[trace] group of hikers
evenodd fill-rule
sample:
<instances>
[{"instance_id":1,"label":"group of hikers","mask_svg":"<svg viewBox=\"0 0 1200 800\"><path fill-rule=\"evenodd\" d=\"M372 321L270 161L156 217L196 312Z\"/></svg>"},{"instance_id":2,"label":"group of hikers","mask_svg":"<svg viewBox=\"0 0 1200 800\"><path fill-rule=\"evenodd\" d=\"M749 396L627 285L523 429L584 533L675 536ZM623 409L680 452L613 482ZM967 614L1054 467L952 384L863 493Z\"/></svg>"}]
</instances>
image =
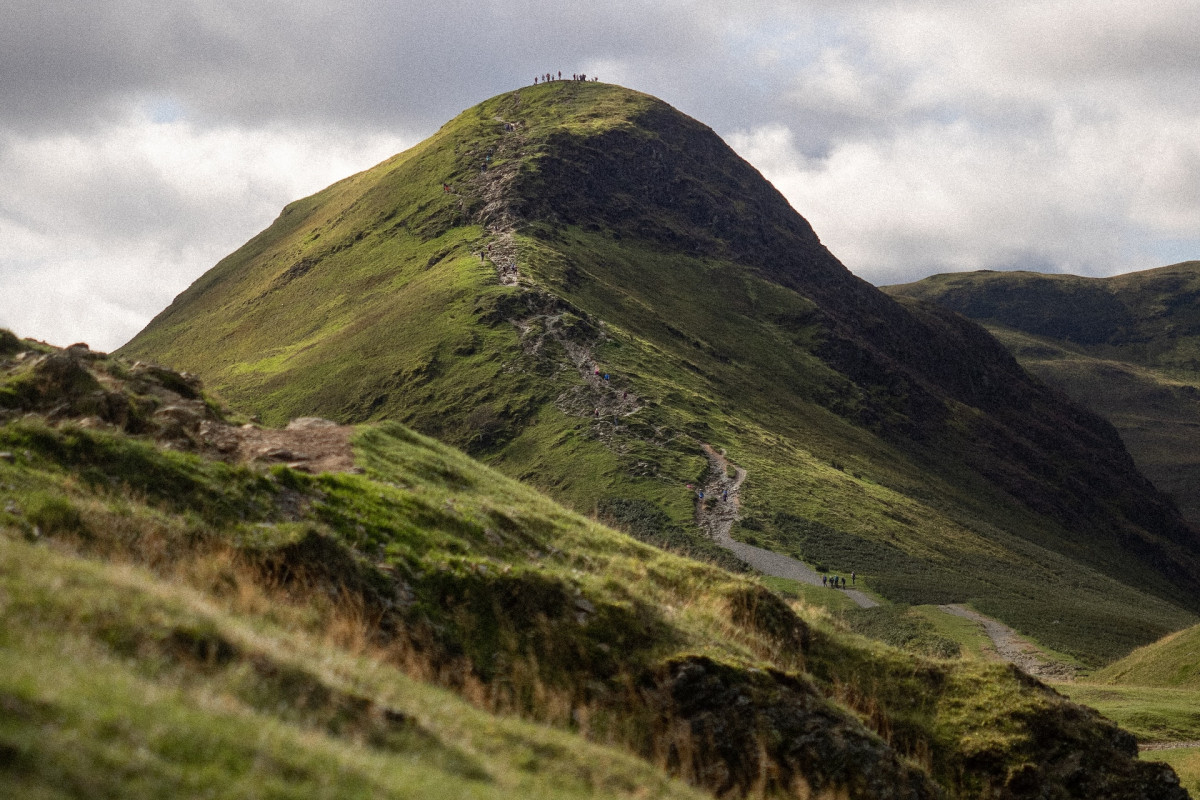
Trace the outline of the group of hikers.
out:
<instances>
[{"instance_id":1,"label":"group of hikers","mask_svg":"<svg viewBox=\"0 0 1200 800\"><path fill-rule=\"evenodd\" d=\"M836 575L830 576L822 575L822 585L831 588L840 588L845 589L847 585L845 577ZM856 573L851 571L851 585L856 584Z\"/></svg>"},{"instance_id":2,"label":"group of hikers","mask_svg":"<svg viewBox=\"0 0 1200 800\"><path fill-rule=\"evenodd\" d=\"M705 493L703 489L696 490L697 501L703 502L705 497ZM729 498L729 491L726 487L722 492L721 498L722 502L728 502ZM692 489L693 485L690 483L686 485L688 489Z\"/></svg>"},{"instance_id":3,"label":"group of hikers","mask_svg":"<svg viewBox=\"0 0 1200 800\"><path fill-rule=\"evenodd\" d=\"M541 76L535 76L534 85L540 83L547 83L558 80L563 80L562 71L556 73L550 72L542 74ZM572 74L571 81L599 81L595 76L590 79L584 74Z\"/></svg>"},{"instance_id":4,"label":"group of hikers","mask_svg":"<svg viewBox=\"0 0 1200 800\"><path fill-rule=\"evenodd\" d=\"M593 370L592 374L595 379L606 382L610 382L611 377L609 373L603 372L598 365L593 365ZM623 390L621 394L621 400L624 402L629 400L629 394L628 390ZM601 416L601 409L598 407L594 409L594 416L598 418Z\"/></svg>"}]
</instances>

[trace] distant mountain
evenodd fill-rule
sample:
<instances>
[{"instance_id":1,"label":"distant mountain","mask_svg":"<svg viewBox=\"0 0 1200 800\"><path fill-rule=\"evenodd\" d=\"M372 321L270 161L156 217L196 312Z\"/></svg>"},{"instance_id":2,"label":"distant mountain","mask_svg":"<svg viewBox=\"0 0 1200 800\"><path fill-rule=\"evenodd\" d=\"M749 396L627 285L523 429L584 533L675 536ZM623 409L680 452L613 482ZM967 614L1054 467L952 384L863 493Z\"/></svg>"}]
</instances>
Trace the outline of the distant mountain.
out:
<instances>
[{"instance_id":1,"label":"distant mountain","mask_svg":"<svg viewBox=\"0 0 1200 800\"><path fill-rule=\"evenodd\" d=\"M1200 540L1169 502L1140 475L1111 426L1026 374L1008 352L980 328L934 305L896 302L846 271L778 192L709 129L648 95L596 83L560 82L506 93L462 113L422 144L285 208L278 220L183 293L121 352L199 373L239 409L275 423L313 413L346 422L397 419L457 446L587 513L630 501L658 507L677 525L691 526L696 500L690 487L709 469L701 444L724 448L733 463L747 470L736 537L842 572L858 571L870 587L895 601L968 602L1057 648L1096 664L1192 622L1200 605Z\"/></svg>"},{"instance_id":2,"label":"distant mountain","mask_svg":"<svg viewBox=\"0 0 1200 800\"><path fill-rule=\"evenodd\" d=\"M1017 356L1023 366L1114 424L1142 472L1175 501L1194 528L1200 526L1200 261L1099 279L1031 273L974 272L935 276L917 283L885 288L890 294L933 301L984 324Z\"/></svg>"}]
</instances>

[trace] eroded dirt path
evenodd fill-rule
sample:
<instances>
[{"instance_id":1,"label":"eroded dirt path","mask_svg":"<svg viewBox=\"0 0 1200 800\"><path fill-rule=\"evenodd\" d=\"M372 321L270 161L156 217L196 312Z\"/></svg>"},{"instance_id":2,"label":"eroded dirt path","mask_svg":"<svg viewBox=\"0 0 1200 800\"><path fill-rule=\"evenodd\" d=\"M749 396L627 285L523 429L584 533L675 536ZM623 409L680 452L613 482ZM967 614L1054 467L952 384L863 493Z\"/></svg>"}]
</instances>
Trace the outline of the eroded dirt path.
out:
<instances>
[{"instance_id":1,"label":"eroded dirt path","mask_svg":"<svg viewBox=\"0 0 1200 800\"><path fill-rule=\"evenodd\" d=\"M292 420L284 429L270 429L249 425L238 427L207 421L200 424L199 437L205 446L211 448L226 459L243 462L272 462L285 464L291 468L312 473L327 472L362 472L355 464L350 440L354 430L353 426L341 425L325 419L309 417Z\"/></svg>"},{"instance_id":2,"label":"eroded dirt path","mask_svg":"<svg viewBox=\"0 0 1200 800\"><path fill-rule=\"evenodd\" d=\"M747 471L733 464L734 476L729 475L730 464L724 455L705 443L702 448L709 461L709 469L703 488L705 500L696 502L696 521L715 542L734 553L742 561L767 575L789 579L816 586L822 586L822 575L800 561L779 553L734 540L729 533L739 516L740 503L739 490L747 477ZM877 607L877 602L859 590L841 590L861 608Z\"/></svg>"},{"instance_id":3,"label":"eroded dirt path","mask_svg":"<svg viewBox=\"0 0 1200 800\"><path fill-rule=\"evenodd\" d=\"M999 659L1016 665L1029 674L1043 680L1059 682L1068 682L1075 679L1075 671L1072 666L1051 660L1038 647L1022 637L1014 630L1000 622L962 605L952 604L937 607L944 612L974 621L979 624L992 642L995 656Z\"/></svg>"}]
</instances>

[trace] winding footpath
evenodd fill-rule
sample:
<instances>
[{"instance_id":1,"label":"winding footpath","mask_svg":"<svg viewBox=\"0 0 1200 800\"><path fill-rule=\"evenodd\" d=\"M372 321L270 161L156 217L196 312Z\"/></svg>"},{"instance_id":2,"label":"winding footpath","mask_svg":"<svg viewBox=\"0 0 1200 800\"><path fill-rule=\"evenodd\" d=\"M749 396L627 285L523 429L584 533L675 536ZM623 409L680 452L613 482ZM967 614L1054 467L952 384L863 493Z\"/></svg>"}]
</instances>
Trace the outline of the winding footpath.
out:
<instances>
[{"instance_id":1,"label":"winding footpath","mask_svg":"<svg viewBox=\"0 0 1200 800\"><path fill-rule=\"evenodd\" d=\"M696 521L717 544L730 551L748 565L769 576L785 578L816 586L822 586L822 575L797 559L732 539L730 532L738 518L740 505L739 490L747 475L746 470L734 465L734 477L728 476L729 463L723 454L717 452L709 445L701 444L709 463L709 469L703 488L706 501L696 502ZM877 602L858 589L841 590L861 608L877 607ZM728 500L723 499L728 491Z\"/></svg>"},{"instance_id":2,"label":"winding footpath","mask_svg":"<svg viewBox=\"0 0 1200 800\"><path fill-rule=\"evenodd\" d=\"M1042 680L1058 682L1068 682L1075 679L1075 671L1072 666L1051 660L1036 646L1019 635L1016 631L1000 622L962 605L951 604L938 606L939 610L952 615L971 620L979 624L992 642L996 655L999 659L1015 665L1027 673Z\"/></svg>"}]
</instances>

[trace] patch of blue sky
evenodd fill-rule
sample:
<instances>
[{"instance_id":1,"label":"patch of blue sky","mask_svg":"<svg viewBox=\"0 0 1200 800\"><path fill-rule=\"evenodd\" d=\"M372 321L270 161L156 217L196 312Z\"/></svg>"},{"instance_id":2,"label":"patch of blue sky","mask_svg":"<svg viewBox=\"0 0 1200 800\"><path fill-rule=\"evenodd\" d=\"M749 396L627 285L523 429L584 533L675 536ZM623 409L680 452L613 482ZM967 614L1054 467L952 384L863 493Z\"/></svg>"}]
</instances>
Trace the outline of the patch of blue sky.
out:
<instances>
[{"instance_id":1,"label":"patch of blue sky","mask_svg":"<svg viewBox=\"0 0 1200 800\"><path fill-rule=\"evenodd\" d=\"M182 104L174 98L168 97L157 97L146 100L143 104L143 108L148 118L155 124L170 124L181 120L185 114L185 110Z\"/></svg>"}]
</instances>

